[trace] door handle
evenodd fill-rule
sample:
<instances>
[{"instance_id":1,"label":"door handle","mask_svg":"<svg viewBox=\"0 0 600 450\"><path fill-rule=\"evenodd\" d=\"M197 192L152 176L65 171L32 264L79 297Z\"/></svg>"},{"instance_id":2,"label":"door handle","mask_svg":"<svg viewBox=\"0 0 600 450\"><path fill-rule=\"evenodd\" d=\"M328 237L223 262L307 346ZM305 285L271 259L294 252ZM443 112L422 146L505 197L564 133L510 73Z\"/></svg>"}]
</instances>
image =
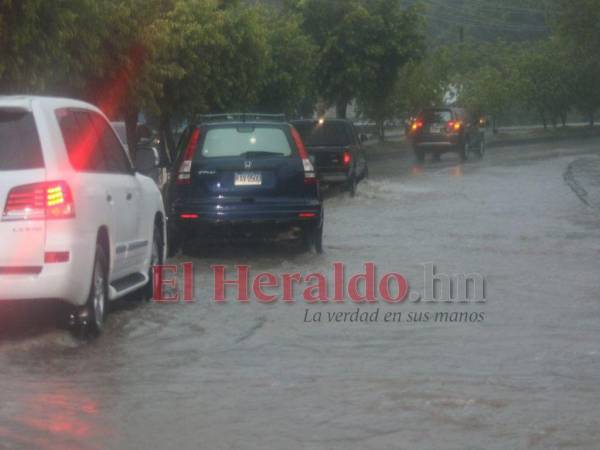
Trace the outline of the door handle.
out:
<instances>
[{"instance_id":1,"label":"door handle","mask_svg":"<svg viewBox=\"0 0 600 450\"><path fill-rule=\"evenodd\" d=\"M112 195L108 194L106 196L106 200L108 203L112 203Z\"/></svg>"},{"instance_id":2,"label":"door handle","mask_svg":"<svg viewBox=\"0 0 600 450\"><path fill-rule=\"evenodd\" d=\"M133 196L132 195L131 193L127 193L126 198L127 200L131 200Z\"/></svg>"}]
</instances>

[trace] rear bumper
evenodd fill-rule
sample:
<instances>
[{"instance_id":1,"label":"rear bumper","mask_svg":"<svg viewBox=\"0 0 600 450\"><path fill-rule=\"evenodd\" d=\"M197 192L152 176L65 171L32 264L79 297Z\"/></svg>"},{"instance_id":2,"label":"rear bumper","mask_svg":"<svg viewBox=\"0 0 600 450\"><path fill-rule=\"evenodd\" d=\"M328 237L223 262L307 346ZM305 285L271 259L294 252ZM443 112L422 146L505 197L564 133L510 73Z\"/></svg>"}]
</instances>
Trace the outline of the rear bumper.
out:
<instances>
[{"instance_id":1,"label":"rear bumper","mask_svg":"<svg viewBox=\"0 0 600 450\"><path fill-rule=\"evenodd\" d=\"M69 252L69 261L61 263L45 263L41 260L39 266L27 268L3 265L0 269L0 301L58 300L74 305L84 305L89 295L95 250L95 234L80 231L76 232L65 222L52 222L47 222L45 252Z\"/></svg>"},{"instance_id":2,"label":"rear bumper","mask_svg":"<svg viewBox=\"0 0 600 450\"><path fill-rule=\"evenodd\" d=\"M444 139L430 139L425 137L418 139L413 140L413 147L417 149L427 151L427 150L436 151L450 151L457 150L460 146L462 142L462 138L459 136L449 136Z\"/></svg>"},{"instance_id":3,"label":"rear bumper","mask_svg":"<svg viewBox=\"0 0 600 450\"><path fill-rule=\"evenodd\" d=\"M351 176L350 171L346 169L342 170L333 170L319 169L317 168L318 179L323 183L327 183L331 184L336 183L344 183L350 180Z\"/></svg>"},{"instance_id":4,"label":"rear bumper","mask_svg":"<svg viewBox=\"0 0 600 450\"><path fill-rule=\"evenodd\" d=\"M84 276L81 270L76 269L74 263L65 263L47 264L42 267L39 274L8 274L0 275L0 302L7 301L53 300L60 300L75 305L83 305L87 299L91 278L79 278Z\"/></svg>"},{"instance_id":5,"label":"rear bumper","mask_svg":"<svg viewBox=\"0 0 600 450\"><path fill-rule=\"evenodd\" d=\"M317 200L310 201L285 204L255 202L215 205L216 204L176 205L172 208L169 221L176 226L182 226L186 229L205 226L236 225L284 225L292 226L296 224L321 223L323 215L322 203Z\"/></svg>"}]
</instances>

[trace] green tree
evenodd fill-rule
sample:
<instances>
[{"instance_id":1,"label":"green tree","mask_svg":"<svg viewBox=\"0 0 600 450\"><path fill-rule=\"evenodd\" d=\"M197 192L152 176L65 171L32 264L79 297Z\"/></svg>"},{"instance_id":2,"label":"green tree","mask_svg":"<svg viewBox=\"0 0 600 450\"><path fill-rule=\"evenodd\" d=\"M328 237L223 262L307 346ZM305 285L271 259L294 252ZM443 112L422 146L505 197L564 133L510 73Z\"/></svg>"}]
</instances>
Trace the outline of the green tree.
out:
<instances>
[{"instance_id":1,"label":"green tree","mask_svg":"<svg viewBox=\"0 0 600 450\"><path fill-rule=\"evenodd\" d=\"M236 2L211 0L177 0L173 9L166 15L163 26L168 30L166 57L171 64L177 66L176 75L167 79L163 86L163 94L160 100L161 127L169 137L173 120L191 120L199 114L237 109L244 110L257 103L262 80L269 62L267 30L261 18L261 10L256 7L246 8Z\"/></svg>"},{"instance_id":2,"label":"green tree","mask_svg":"<svg viewBox=\"0 0 600 450\"><path fill-rule=\"evenodd\" d=\"M367 3L369 16L365 19L364 33L362 37L365 48L364 55L364 70L361 77L361 83L358 89L358 99L362 110L377 123L380 139L384 140L384 121L394 116L396 112L393 93L398 81L401 69L408 63L422 57L424 50L424 39L421 28L422 23L415 8L402 10L400 0L372 0Z\"/></svg>"},{"instance_id":3,"label":"green tree","mask_svg":"<svg viewBox=\"0 0 600 450\"><path fill-rule=\"evenodd\" d=\"M259 95L258 108L266 112L283 112L289 115L303 115L307 109L312 111L316 100L315 71L317 47L301 28L301 18L298 14L280 13L264 10L265 20L264 27L268 30L269 62L264 75Z\"/></svg>"},{"instance_id":4,"label":"green tree","mask_svg":"<svg viewBox=\"0 0 600 450\"><path fill-rule=\"evenodd\" d=\"M589 118L590 125L594 125L595 115L600 106L600 86L597 82L600 78L600 54L598 50L600 46L600 0L581 0L575 1L559 0L559 14L556 22L558 35L567 47L570 58L569 64L578 69L573 74L574 78L573 83L574 88L572 91L574 103L578 110Z\"/></svg>"},{"instance_id":5,"label":"green tree","mask_svg":"<svg viewBox=\"0 0 600 450\"><path fill-rule=\"evenodd\" d=\"M514 81L512 93L516 94L516 99L537 113L546 128L550 121L555 127L559 120L565 125L568 111L573 103L573 94L574 88L573 79L574 71L568 63L568 54L555 40L545 40L536 43L523 46L516 54L512 77Z\"/></svg>"}]
</instances>

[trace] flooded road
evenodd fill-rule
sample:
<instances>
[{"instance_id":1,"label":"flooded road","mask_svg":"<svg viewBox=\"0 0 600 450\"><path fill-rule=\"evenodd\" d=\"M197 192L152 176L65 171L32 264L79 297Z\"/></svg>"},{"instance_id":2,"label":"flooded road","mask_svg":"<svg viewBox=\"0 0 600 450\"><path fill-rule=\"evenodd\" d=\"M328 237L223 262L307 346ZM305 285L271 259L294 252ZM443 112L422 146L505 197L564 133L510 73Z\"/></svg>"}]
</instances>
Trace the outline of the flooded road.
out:
<instances>
[{"instance_id":1,"label":"flooded road","mask_svg":"<svg viewBox=\"0 0 600 450\"><path fill-rule=\"evenodd\" d=\"M371 160L370 179L360 185L356 199L330 192L326 202L325 253L319 256L303 254L292 244L207 245L173 259L174 263L192 261L195 268L196 301L191 304L144 304L134 301L120 302L109 317L105 334L97 341L82 343L56 325L50 312L33 321L32 310L2 312L0 354L0 449L166 449L531 449L599 448L600 432L600 211L583 203L563 177L570 164L582 158L593 161L600 152L600 139L491 149L484 160L460 164L452 154L419 169L405 153ZM355 312L353 303L320 305L248 302L214 303L211 265L224 264L232 277L235 264L248 264L253 272L330 272L334 261L345 262L348 273L361 273L364 262L373 261L381 272L400 272L416 291L423 291L424 264L432 262L441 273L479 273L485 275L487 302L474 304L378 303L360 308L370 313L402 312L403 317L424 317L419 313L454 312L482 313L483 321L434 323L422 320L374 323L306 321L307 312Z\"/></svg>"}]
</instances>

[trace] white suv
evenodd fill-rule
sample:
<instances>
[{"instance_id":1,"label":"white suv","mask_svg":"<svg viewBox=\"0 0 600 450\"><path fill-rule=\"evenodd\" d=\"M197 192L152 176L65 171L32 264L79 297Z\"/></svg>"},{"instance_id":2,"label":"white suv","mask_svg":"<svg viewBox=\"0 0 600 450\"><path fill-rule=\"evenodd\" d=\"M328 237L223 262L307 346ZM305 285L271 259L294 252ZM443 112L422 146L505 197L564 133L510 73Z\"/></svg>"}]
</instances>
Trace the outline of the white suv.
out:
<instances>
[{"instance_id":1,"label":"white suv","mask_svg":"<svg viewBox=\"0 0 600 450\"><path fill-rule=\"evenodd\" d=\"M162 262L166 253L166 229L164 208L160 192L151 179L136 172L120 141L102 112L93 106L76 100L40 97L0 97L0 300L54 299L66 302L76 307L76 316L85 330L96 333L101 331L107 308L107 301L116 299L136 290L151 287L151 266Z\"/></svg>"}]
</instances>

